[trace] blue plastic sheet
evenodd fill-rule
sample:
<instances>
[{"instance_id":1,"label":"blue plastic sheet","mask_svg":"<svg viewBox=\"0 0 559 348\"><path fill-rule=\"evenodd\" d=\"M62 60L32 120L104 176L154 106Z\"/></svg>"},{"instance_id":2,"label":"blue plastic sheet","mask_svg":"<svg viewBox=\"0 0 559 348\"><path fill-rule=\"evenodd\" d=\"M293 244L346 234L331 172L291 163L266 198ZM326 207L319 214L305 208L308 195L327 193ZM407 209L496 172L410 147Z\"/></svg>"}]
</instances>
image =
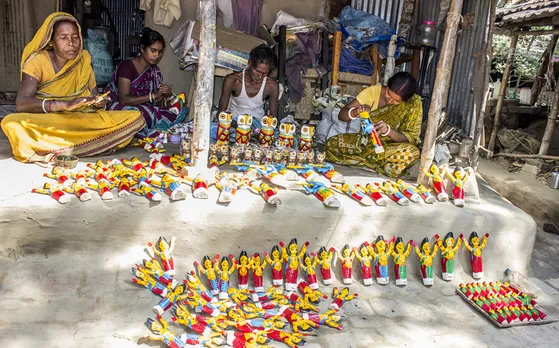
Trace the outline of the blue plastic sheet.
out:
<instances>
[{"instance_id":1,"label":"blue plastic sheet","mask_svg":"<svg viewBox=\"0 0 559 348\"><path fill-rule=\"evenodd\" d=\"M350 46L357 51L361 51L372 43L379 41L389 41L392 35L396 34L395 30L385 21L379 17L372 14L354 9L350 6L346 6L342 11L338 17L339 18L340 30L342 31L346 44Z\"/></svg>"},{"instance_id":2,"label":"blue plastic sheet","mask_svg":"<svg viewBox=\"0 0 559 348\"><path fill-rule=\"evenodd\" d=\"M360 59L356 57L352 50L343 46L340 57L340 61L339 72L347 72L364 75L372 76L374 72L374 65L373 61L369 58L364 59Z\"/></svg>"}]
</instances>

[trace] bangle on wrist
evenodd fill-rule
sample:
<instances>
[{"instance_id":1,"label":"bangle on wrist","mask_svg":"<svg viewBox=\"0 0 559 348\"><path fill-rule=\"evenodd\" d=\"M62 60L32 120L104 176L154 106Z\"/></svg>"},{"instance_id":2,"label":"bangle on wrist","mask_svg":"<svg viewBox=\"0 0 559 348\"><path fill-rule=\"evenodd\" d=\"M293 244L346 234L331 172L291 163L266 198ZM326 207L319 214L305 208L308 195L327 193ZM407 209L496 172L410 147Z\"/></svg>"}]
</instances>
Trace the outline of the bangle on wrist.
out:
<instances>
[{"instance_id":1,"label":"bangle on wrist","mask_svg":"<svg viewBox=\"0 0 559 348\"><path fill-rule=\"evenodd\" d=\"M45 103L47 102L47 99L43 99L42 104L42 108L44 113L47 113L47 111L45 107Z\"/></svg>"},{"instance_id":2,"label":"bangle on wrist","mask_svg":"<svg viewBox=\"0 0 559 348\"><path fill-rule=\"evenodd\" d=\"M387 124L388 130L384 133L379 134L382 136L387 136L391 131L391 127L388 125Z\"/></svg>"},{"instance_id":3,"label":"bangle on wrist","mask_svg":"<svg viewBox=\"0 0 559 348\"><path fill-rule=\"evenodd\" d=\"M352 112L356 109L354 108L350 108L348 112L348 115L351 120L353 120L357 118L357 116L352 116Z\"/></svg>"}]
</instances>

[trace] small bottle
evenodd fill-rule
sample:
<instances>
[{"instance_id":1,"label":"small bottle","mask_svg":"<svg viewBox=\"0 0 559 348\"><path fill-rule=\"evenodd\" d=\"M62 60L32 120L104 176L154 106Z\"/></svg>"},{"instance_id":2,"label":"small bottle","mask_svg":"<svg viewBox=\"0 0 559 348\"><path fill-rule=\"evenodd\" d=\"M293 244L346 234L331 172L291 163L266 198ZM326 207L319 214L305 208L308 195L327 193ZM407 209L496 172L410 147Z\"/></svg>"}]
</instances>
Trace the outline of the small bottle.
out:
<instances>
[{"instance_id":1,"label":"small bottle","mask_svg":"<svg viewBox=\"0 0 559 348\"><path fill-rule=\"evenodd\" d=\"M424 20L422 25L420 27L420 40L421 44L428 46L435 46L435 42L437 33L437 29L434 21L426 20Z\"/></svg>"},{"instance_id":2,"label":"small bottle","mask_svg":"<svg viewBox=\"0 0 559 348\"><path fill-rule=\"evenodd\" d=\"M532 282L528 280L528 278L519 272L510 270L506 268L505 273L510 284L517 288L521 291L534 298L536 298L541 295L542 291L539 287Z\"/></svg>"}]
</instances>

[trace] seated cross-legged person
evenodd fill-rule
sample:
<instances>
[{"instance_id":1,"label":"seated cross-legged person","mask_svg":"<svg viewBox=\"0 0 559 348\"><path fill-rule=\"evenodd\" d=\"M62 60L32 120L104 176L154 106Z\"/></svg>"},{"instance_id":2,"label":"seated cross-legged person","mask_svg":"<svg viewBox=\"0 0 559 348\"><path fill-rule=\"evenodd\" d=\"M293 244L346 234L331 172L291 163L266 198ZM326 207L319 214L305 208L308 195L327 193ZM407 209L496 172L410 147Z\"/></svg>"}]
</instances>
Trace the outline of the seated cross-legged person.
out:
<instances>
[{"instance_id":1,"label":"seated cross-legged person","mask_svg":"<svg viewBox=\"0 0 559 348\"><path fill-rule=\"evenodd\" d=\"M273 69L276 67L276 56L271 48L264 44L254 48L250 53L250 57L247 69L240 72L232 73L225 78L219 103L219 108L218 113L225 112L230 112L233 118L232 126L236 128L236 118L240 115L248 114L253 117L252 129L261 129L260 122L265 115L277 116L279 90L279 86L278 82L268 77ZM211 128L211 136L214 141L216 139L217 127L215 123ZM269 102L268 113L266 113L265 106L266 99ZM234 131L232 131L231 135L234 140Z\"/></svg>"},{"instance_id":2,"label":"seated cross-legged person","mask_svg":"<svg viewBox=\"0 0 559 348\"><path fill-rule=\"evenodd\" d=\"M371 86L364 90L352 101L341 110L338 116L340 121L349 122L358 118L360 113L364 111L369 112L372 121L384 148L384 152L376 153L373 144L365 139L366 136L361 133L345 133L330 137L326 142L326 159L333 163L358 166L364 166L374 170L381 174L393 177L401 176L407 168L411 167L420 157L420 152L417 146L420 141L421 124L423 111L420 97L415 94L417 83L410 73L400 72L391 77L388 82L387 86Z\"/></svg>"},{"instance_id":3,"label":"seated cross-legged person","mask_svg":"<svg viewBox=\"0 0 559 348\"><path fill-rule=\"evenodd\" d=\"M105 89L110 92L111 100L108 110L139 110L146 122L146 127L139 132L138 137L158 137L161 131L165 131L185 120L188 111L186 106L184 93L174 96L171 86L162 83L163 77L158 65L163 55L165 47L165 40L160 33L145 27L141 35L140 46L141 53L136 57L122 61L113 74L111 83Z\"/></svg>"},{"instance_id":4,"label":"seated cross-legged person","mask_svg":"<svg viewBox=\"0 0 559 348\"><path fill-rule=\"evenodd\" d=\"M49 162L55 154L72 154L83 157L96 155L125 147L144 126L145 122L138 111L104 111L105 101L96 98L97 90L89 53L83 50L81 31L76 19L67 13L58 12L50 15L23 51L21 65L21 81L16 100L17 113L8 115L2 120L1 127L9 139L15 159L24 162Z\"/></svg>"}]
</instances>

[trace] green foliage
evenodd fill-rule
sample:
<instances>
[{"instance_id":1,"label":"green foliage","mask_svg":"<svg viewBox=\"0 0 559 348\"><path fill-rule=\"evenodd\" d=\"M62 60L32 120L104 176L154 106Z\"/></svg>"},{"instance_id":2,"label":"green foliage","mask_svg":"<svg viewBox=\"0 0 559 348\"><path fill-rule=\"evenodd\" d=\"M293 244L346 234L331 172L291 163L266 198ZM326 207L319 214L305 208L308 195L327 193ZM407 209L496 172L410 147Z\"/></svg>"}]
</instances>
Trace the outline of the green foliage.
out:
<instances>
[{"instance_id":1,"label":"green foliage","mask_svg":"<svg viewBox=\"0 0 559 348\"><path fill-rule=\"evenodd\" d=\"M523 79L527 80L531 80L535 79L540 63L541 57L549 42L551 35L545 36L523 36L519 37L516 49L516 53L514 59L514 72ZM496 71L503 73L511 41L510 37L501 35L494 35L493 40L493 61ZM533 30L538 30L538 28L533 28Z\"/></svg>"}]
</instances>

